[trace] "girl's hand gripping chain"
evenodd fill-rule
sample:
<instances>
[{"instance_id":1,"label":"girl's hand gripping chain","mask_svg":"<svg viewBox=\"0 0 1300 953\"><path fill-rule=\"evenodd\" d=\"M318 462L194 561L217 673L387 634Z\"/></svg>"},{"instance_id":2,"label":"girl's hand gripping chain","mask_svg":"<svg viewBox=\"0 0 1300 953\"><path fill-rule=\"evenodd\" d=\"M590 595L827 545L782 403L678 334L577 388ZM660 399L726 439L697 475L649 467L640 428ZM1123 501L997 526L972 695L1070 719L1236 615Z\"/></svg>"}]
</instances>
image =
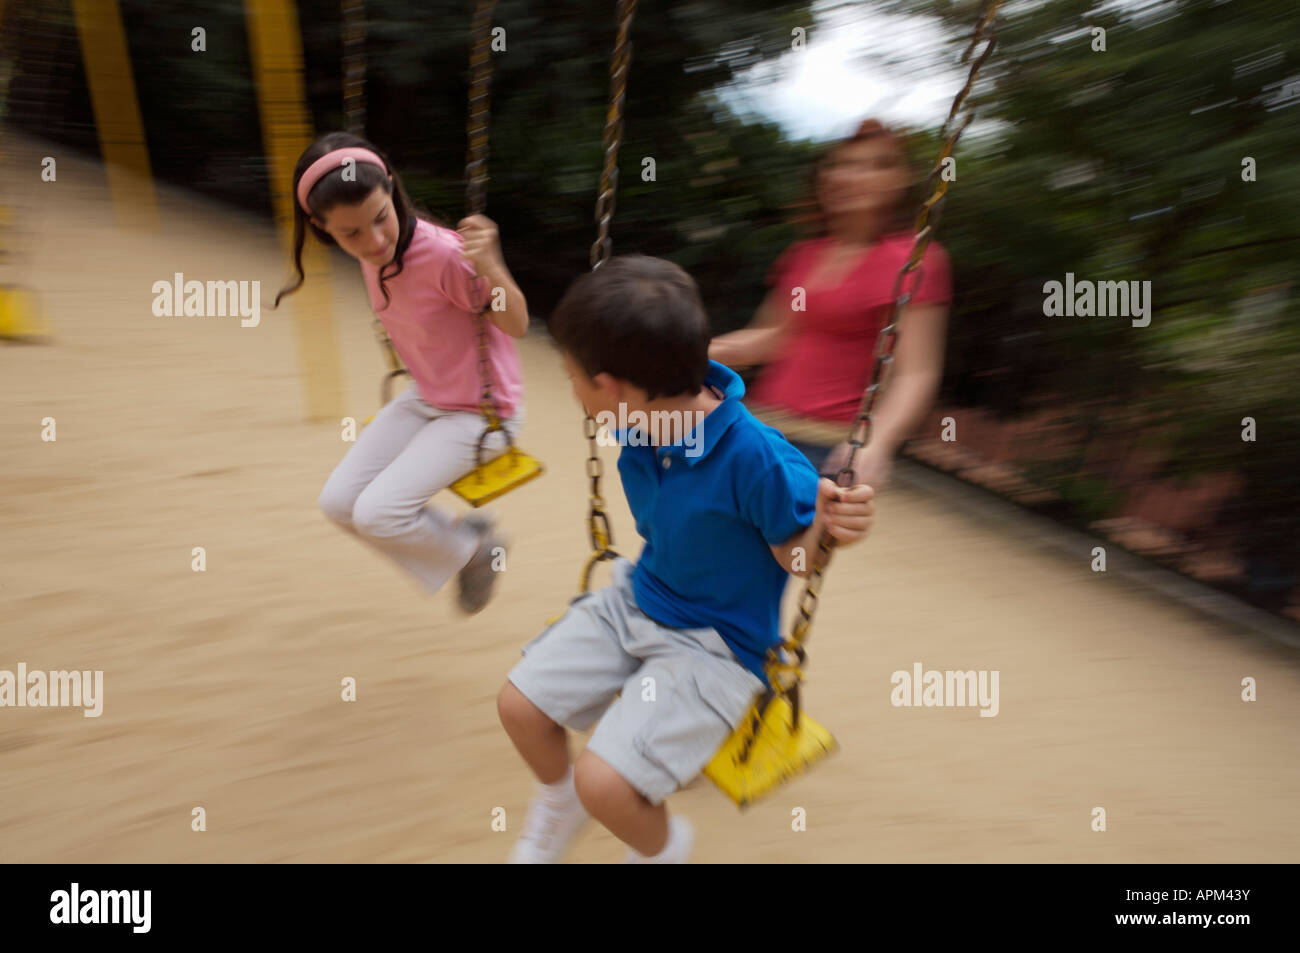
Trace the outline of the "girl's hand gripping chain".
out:
<instances>
[{"instance_id":1,"label":"girl's hand gripping chain","mask_svg":"<svg viewBox=\"0 0 1300 953\"><path fill-rule=\"evenodd\" d=\"M463 239L461 256L474 265L477 276L490 277L504 270L504 262L499 243L498 229L495 223L484 215L471 215L461 220L456 227Z\"/></svg>"}]
</instances>

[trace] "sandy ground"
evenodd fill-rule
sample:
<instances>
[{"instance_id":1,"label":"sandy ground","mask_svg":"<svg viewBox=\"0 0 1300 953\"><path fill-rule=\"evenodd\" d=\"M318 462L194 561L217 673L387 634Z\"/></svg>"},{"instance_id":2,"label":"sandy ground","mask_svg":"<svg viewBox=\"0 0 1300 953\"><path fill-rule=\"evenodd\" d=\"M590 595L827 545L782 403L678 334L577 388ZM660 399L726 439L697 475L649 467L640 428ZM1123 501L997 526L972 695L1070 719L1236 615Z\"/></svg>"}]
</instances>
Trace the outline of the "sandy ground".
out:
<instances>
[{"instance_id":1,"label":"sandy ground","mask_svg":"<svg viewBox=\"0 0 1300 953\"><path fill-rule=\"evenodd\" d=\"M151 284L181 270L188 278L261 279L265 296L287 273L267 225L176 193L162 193L162 233L119 231L97 165L60 157L58 183L33 186L21 206L31 226L28 275L60 337L52 348L0 346L0 668L104 670L104 714L86 719L78 709L0 708L0 860L48 862L500 862L523 820L532 780L498 724L494 698L521 645L573 595L586 544L581 418L544 333L522 340L530 416L523 446L546 460L548 474L494 505L513 543L498 600L472 620L456 615L450 591L429 598L385 560L331 526L315 506L320 487L346 449L336 424L307 424L289 320L267 309L255 330L231 318L154 318ZM1300 858L1299 662L1294 652L1230 630L1115 577L1090 571L1088 552L1054 557L902 480L881 495L873 538L836 556L814 634L807 706L840 740L837 755L743 814L703 780L669 802L697 824L696 862L828 861L1279 862ZM358 419L373 411L381 363L357 272L338 267L334 290L348 408ZM890 706L890 674L920 661L927 669L998 670L1001 712ZM571 852L574 862L618 861L623 847L593 824ZM639 547L616 477L607 483L618 546L632 556ZM191 571L192 547L207 547L207 572ZM1240 681L1258 679L1259 701L1242 702ZM357 679L358 701L340 700L340 679ZM57 442L40 441L44 416L57 418ZM207 831L190 830L194 807L206 809ZM1089 827L1096 806L1108 811L1106 832ZM806 809L807 831L791 830L794 808ZM492 831L495 807L505 808L508 831Z\"/></svg>"}]
</instances>

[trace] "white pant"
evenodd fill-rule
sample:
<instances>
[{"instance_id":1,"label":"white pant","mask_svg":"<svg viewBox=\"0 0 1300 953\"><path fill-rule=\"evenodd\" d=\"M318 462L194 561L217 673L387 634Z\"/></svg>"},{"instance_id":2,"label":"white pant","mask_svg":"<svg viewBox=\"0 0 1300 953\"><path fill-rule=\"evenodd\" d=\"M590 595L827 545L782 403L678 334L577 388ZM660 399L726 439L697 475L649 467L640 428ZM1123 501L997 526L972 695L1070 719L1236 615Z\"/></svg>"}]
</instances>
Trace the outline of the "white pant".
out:
<instances>
[{"instance_id":1,"label":"white pant","mask_svg":"<svg viewBox=\"0 0 1300 953\"><path fill-rule=\"evenodd\" d=\"M474 468L476 446L487 422L477 413L444 410L425 403L414 384L380 410L329 478L319 497L319 505L328 517L397 562L431 592L436 592L472 558L478 538L474 530L459 524L448 512L426 504L429 498ZM507 447L503 434L494 432L484 445L484 462L500 455ZM526 416L521 404L512 418L501 422L515 440Z\"/></svg>"}]
</instances>

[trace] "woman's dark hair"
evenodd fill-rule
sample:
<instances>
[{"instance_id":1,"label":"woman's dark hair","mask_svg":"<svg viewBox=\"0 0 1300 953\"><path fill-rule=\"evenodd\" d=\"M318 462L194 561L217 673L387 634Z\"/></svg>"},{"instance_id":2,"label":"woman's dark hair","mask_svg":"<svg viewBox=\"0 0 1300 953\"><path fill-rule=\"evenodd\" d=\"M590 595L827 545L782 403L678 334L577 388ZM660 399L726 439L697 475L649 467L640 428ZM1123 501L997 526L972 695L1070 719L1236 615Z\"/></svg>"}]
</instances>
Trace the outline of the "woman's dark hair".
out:
<instances>
[{"instance_id":1,"label":"woman's dark hair","mask_svg":"<svg viewBox=\"0 0 1300 953\"><path fill-rule=\"evenodd\" d=\"M711 327L694 281L681 267L662 259L635 254L611 258L595 271L582 275L571 284L549 320L549 331L561 350L569 354L589 378L605 372L645 390L648 399L699 394L709 370L708 350Z\"/></svg>"},{"instance_id":2,"label":"woman's dark hair","mask_svg":"<svg viewBox=\"0 0 1300 953\"><path fill-rule=\"evenodd\" d=\"M920 191L923 183L917 176L908 155L907 136L891 129L876 119L868 119L861 122L853 134L826 147L816 159L809 170L808 185L811 197L798 221L806 226L816 237L828 234L828 217L819 197L819 180L822 172L833 160L837 152L850 145L865 141L882 140L890 145L898 162L908 170L908 184L884 226L883 233L910 231L921 199Z\"/></svg>"},{"instance_id":3,"label":"woman's dark hair","mask_svg":"<svg viewBox=\"0 0 1300 953\"><path fill-rule=\"evenodd\" d=\"M279 291L272 307L278 307L281 298L301 287L305 279L302 263L302 251L307 230L311 231L322 244L329 246L337 245L332 236L314 225L297 201L298 185L304 173L319 158L336 149L358 147L370 150L380 156L388 170L388 174L370 162L357 162L351 168L355 174L345 179L342 165L321 177L308 194L307 203L314 217L320 220L336 206L362 203L377 186L392 196L399 229L394 259L379 271L379 287L386 303L390 300L385 281L402 273L404 254L413 238L416 222L421 216L411 201L389 159L381 150L363 138L347 132L331 132L321 136L304 151L295 168L291 193L294 213L293 255L297 280Z\"/></svg>"}]
</instances>

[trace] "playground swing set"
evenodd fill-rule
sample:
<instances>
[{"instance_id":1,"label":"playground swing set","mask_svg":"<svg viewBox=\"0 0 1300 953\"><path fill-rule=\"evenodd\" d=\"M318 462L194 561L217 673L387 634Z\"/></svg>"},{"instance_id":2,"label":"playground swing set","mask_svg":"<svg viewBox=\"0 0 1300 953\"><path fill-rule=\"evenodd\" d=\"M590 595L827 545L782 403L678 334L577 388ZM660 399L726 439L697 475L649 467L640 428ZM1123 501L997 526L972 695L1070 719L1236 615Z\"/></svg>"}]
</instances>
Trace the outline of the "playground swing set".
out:
<instances>
[{"instance_id":1,"label":"playground swing set","mask_svg":"<svg viewBox=\"0 0 1300 953\"><path fill-rule=\"evenodd\" d=\"M836 541L823 531L811 565L789 638L770 649L764 666L769 686L705 767L704 774L738 806L745 807L831 753L837 745L830 732L800 709L800 692L810 633L823 577ZM929 197L922 203L915 220L913 247L894 282L891 315L875 341L872 375L847 439L851 454L835 478L841 486L851 485L857 453L869 442L874 404L889 377L902 309L919 286L922 260L934 233L949 182L938 174L973 116L969 109L957 119L981 67L994 50L994 22L1002 0L984 0L961 63L970 65L967 80L955 98L940 135L943 145L928 178ZM623 113L631 54L630 31L637 0L618 0L618 27L610 66L611 88L604 133L604 160L596 204L597 237L589 253L593 273L611 256L610 234L618 176L617 159L623 135ZM479 407L487 423L478 444L478 465L450 488L474 507L493 500L542 474L542 464L510 443L507 452L485 464L481 457L487 436L502 428L491 394L485 308L476 317L479 336L479 366L483 388ZM472 24L471 76L468 119L467 206L470 214L483 213L487 178L488 94L491 72L489 49L490 22L495 0L476 0ZM592 550L580 573L580 593L588 593L596 564L618 557L600 489L603 467L597 451L597 423L587 414L583 429L589 445L587 476L591 479L588 524ZM388 337L376 321L379 337L392 368L384 378L382 396L387 403L392 379L405 373ZM978 56L972 56L982 40L985 45ZM357 91L345 95L356 102Z\"/></svg>"},{"instance_id":2,"label":"playground swing set","mask_svg":"<svg viewBox=\"0 0 1300 953\"><path fill-rule=\"evenodd\" d=\"M737 805L743 808L824 758L836 747L832 734L801 710L800 692L810 633L824 576L836 541L823 531L813 558L789 637L770 649L764 666L769 686L756 700L742 722L711 759L704 772ZM949 182L939 174L973 115L962 107L994 45L994 23L1002 0L982 0L972 36L960 62L971 63L966 81L957 94L940 134L943 145L929 175L930 194L917 212L912 250L896 276L890 317L875 341L872 374L846 441L851 452L835 479L842 486L850 485L857 454L870 440L874 403L887 382L902 311L919 285L922 258L932 239ZM478 444L476 466L450 488L476 508L540 476L542 463L520 450L503 427L491 390L486 305L476 315L482 393L478 406L486 424ZM618 0L616 38L610 62L610 96L604 129L604 159L596 204L597 237L589 252L592 272L612 255L610 234L618 175L617 160L623 132L623 111L631 54L630 31L637 0ZM490 23L496 0L474 0L468 122L467 205L469 214L481 214L486 205ZM596 564L617 558L600 488L603 467L597 451L597 423L587 414L583 428L589 447L586 476L590 479L588 529L593 552L582 565L579 592L587 593ZM365 125L361 106L364 81L362 0L342 0L345 36L344 103L349 126L358 132ZM258 67L262 82L285 83L292 73L268 68L279 61L269 54L296 50L290 5L277 2L251 22L250 33L259 46ZM0 284L0 337L31 339L37 322L20 289ZM374 323L389 366L381 385L381 402L388 403L394 379L407 373L380 322ZM107 34L118 72L130 76L124 43L118 26ZM494 431L506 432L507 450L491 461L483 462L484 443ZM94 63L87 73L94 86L109 87L111 79ZM145 155L136 116L133 143L141 157ZM281 162L290 161L294 150L277 141ZM290 84L288 94L301 103L301 92ZM124 87L127 101L134 102L133 90ZM147 176L147 159L137 162Z\"/></svg>"}]
</instances>

